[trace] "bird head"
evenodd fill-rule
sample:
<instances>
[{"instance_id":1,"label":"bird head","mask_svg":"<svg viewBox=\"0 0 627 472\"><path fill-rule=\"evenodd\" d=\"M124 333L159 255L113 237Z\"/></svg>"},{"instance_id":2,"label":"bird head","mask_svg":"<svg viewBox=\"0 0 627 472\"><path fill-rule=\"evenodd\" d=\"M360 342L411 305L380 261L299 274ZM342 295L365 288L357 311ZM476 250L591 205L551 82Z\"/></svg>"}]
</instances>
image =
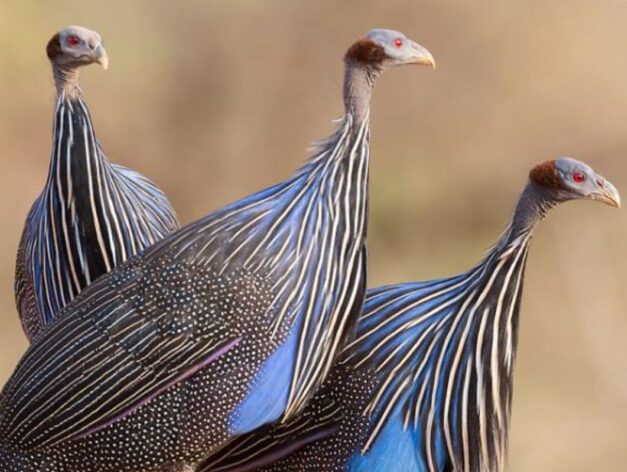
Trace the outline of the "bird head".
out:
<instances>
[{"instance_id":1,"label":"bird head","mask_svg":"<svg viewBox=\"0 0 627 472\"><path fill-rule=\"evenodd\" d=\"M359 40L350 47L345 56L345 60L381 69L403 65L425 65L435 68L435 61L431 53L425 48L421 46L398 31L383 29L374 29L367 33L365 38Z\"/></svg>"},{"instance_id":2,"label":"bird head","mask_svg":"<svg viewBox=\"0 0 627 472\"><path fill-rule=\"evenodd\" d=\"M100 35L96 32L80 26L70 26L56 33L48 43L47 48L47 53L48 57L53 64L63 67L77 67L94 63L100 64L105 70L108 66L108 56L103 46Z\"/></svg>"},{"instance_id":3,"label":"bird head","mask_svg":"<svg viewBox=\"0 0 627 472\"><path fill-rule=\"evenodd\" d=\"M572 158L565 157L559 159L545 162L533 168L530 173L530 180L541 187L549 191L557 201L563 201L579 199L595 200L616 207L620 207L621 203L620 195L614 186L606 179L586 164Z\"/></svg>"}]
</instances>

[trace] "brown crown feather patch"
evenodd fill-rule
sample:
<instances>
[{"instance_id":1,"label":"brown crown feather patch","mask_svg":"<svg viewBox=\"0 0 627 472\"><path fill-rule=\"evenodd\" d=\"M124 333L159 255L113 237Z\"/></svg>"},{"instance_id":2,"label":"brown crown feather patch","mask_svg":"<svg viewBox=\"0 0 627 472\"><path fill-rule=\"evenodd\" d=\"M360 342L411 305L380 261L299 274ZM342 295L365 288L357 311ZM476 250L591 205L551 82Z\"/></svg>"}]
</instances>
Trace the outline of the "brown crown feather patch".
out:
<instances>
[{"instance_id":1,"label":"brown crown feather patch","mask_svg":"<svg viewBox=\"0 0 627 472\"><path fill-rule=\"evenodd\" d=\"M52 60L62 54L62 51L60 41L61 41L59 32L50 39L47 45L46 50L47 55L50 60Z\"/></svg>"},{"instance_id":2,"label":"brown crown feather patch","mask_svg":"<svg viewBox=\"0 0 627 472\"><path fill-rule=\"evenodd\" d=\"M562 189L563 187L558 172L555 167L555 162L551 160L538 165L531 170L529 176L531 181L535 182L537 184L547 188L556 189Z\"/></svg>"},{"instance_id":3,"label":"brown crown feather patch","mask_svg":"<svg viewBox=\"0 0 627 472\"><path fill-rule=\"evenodd\" d=\"M362 39L353 44L348 50L345 55L345 61L351 61L363 64L373 65L382 63L386 56L386 54L383 47L368 39Z\"/></svg>"}]
</instances>

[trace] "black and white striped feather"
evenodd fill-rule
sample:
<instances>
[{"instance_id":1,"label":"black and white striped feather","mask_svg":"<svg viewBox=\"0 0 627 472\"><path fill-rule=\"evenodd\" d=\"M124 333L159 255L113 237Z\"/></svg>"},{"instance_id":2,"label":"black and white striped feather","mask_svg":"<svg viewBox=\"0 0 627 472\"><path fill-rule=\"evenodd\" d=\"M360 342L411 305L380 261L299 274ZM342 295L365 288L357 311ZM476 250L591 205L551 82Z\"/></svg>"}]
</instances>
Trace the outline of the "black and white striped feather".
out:
<instances>
[{"instance_id":1,"label":"black and white striped feather","mask_svg":"<svg viewBox=\"0 0 627 472\"><path fill-rule=\"evenodd\" d=\"M62 91L57 100L53 130L53 148L48 176L44 189L29 212L18 251L15 284L16 301L24 329L29 339L33 339L56 315L84 289L102 275L159 240L179 227L174 211L164 193L147 179L136 172L108 161L97 141L88 109L80 94L70 98Z\"/></svg>"}]
</instances>

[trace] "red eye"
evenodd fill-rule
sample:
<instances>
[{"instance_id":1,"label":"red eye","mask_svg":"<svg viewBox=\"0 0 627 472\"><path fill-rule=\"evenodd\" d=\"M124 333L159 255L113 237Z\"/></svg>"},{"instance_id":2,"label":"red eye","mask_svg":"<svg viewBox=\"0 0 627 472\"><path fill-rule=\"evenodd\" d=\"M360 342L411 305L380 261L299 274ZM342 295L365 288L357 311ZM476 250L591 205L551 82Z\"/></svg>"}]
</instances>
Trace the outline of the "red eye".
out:
<instances>
[{"instance_id":1,"label":"red eye","mask_svg":"<svg viewBox=\"0 0 627 472\"><path fill-rule=\"evenodd\" d=\"M76 46L80 41L78 37L74 35L72 35L67 38L67 44L70 46Z\"/></svg>"},{"instance_id":2,"label":"red eye","mask_svg":"<svg viewBox=\"0 0 627 472\"><path fill-rule=\"evenodd\" d=\"M585 175L581 172L574 172L572 176L573 180L577 183L581 183L585 181L586 179Z\"/></svg>"},{"instance_id":3,"label":"red eye","mask_svg":"<svg viewBox=\"0 0 627 472\"><path fill-rule=\"evenodd\" d=\"M400 38L396 38L394 41L394 43L395 47L400 48L403 44L403 40Z\"/></svg>"}]
</instances>

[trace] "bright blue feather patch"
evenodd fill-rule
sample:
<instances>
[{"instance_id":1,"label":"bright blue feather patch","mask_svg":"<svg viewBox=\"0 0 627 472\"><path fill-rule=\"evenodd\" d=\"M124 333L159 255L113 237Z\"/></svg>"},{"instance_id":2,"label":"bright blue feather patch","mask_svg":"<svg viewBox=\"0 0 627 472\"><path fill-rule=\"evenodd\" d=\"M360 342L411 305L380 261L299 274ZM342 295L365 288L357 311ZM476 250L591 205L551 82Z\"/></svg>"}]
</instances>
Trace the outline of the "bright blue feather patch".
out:
<instances>
[{"instance_id":1,"label":"bright blue feather patch","mask_svg":"<svg viewBox=\"0 0 627 472\"><path fill-rule=\"evenodd\" d=\"M426 470L423 464L419 463L415 448L415 440L412 431L403 429L402 418L398 415L394 418L390 419L368 452L364 456L360 453L355 454L348 464L348 471L353 472L381 472L398 471L409 472Z\"/></svg>"},{"instance_id":2,"label":"bright blue feather patch","mask_svg":"<svg viewBox=\"0 0 627 472\"><path fill-rule=\"evenodd\" d=\"M263 425L274 422L280 418L287 406L289 390L292 378L294 360L298 339L299 329L293 329L286 342L273 353L263 365L253 384L253 389L234 411L231 416L231 424L229 430L231 434L238 435L246 433L258 428Z\"/></svg>"}]
</instances>

